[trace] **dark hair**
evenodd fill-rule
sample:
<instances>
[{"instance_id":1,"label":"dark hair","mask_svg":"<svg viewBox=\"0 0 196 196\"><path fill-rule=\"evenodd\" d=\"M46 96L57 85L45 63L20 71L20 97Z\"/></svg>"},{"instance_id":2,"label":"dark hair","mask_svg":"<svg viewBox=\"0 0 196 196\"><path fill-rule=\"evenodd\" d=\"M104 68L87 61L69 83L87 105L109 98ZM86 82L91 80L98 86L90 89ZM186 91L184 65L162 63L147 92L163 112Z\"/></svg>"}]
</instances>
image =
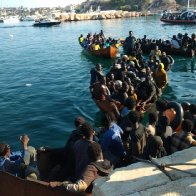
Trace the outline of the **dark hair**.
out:
<instances>
[{"instance_id":1,"label":"dark hair","mask_svg":"<svg viewBox=\"0 0 196 196\"><path fill-rule=\"evenodd\" d=\"M162 111L166 110L167 106L167 105L166 101L162 100L157 100L156 103L156 108L157 110L162 112Z\"/></svg>"},{"instance_id":2,"label":"dark hair","mask_svg":"<svg viewBox=\"0 0 196 196\"><path fill-rule=\"evenodd\" d=\"M158 117L157 113L155 112L151 113L150 112L148 118L149 120L149 124L152 124L157 121Z\"/></svg>"},{"instance_id":3,"label":"dark hair","mask_svg":"<svg viewBox=\"0 0 196 196\"><path fill-rule=\"evenodd\" d=\"M10 146L4 143L1 143L0 146L0 156L5 156L5 154L6 154L8 149L10 149Z\"/></svg>"},{"instance_id":4,"label":"dark hair","mask_svg":"<svg viewBox=\"0 0 196 196\"><path fill-rule=\"evenodd\" d=\"M191 104L190 106L190 110L189 110L192 114L196 114L196 104Z\"/></svg>"},{"instance_id":5,"label":"dark hair","mask_svg":"<svg viewBox=\"0 0 196 196\"><path fill-rule=\"evenodd\" d=\"M133 99L129 98L128 97L125 101L125 105L126 105L128 109L133 110L136 105L136 103Z\"/></svg>"},{"instance_id":6,"label":"dark hair","mask_svg":"<svg viewBox=\"0 0 196 196\"><path fill-rule=\"evenodd\" d=\"M82 123L81 129L80 129L83 136L85 136L86 139L90 139L90 138L94 132L94 131L93 127L88 123L86 121L83 125Z\"/></svg>"},{"instance_id":7,"label":"dark hair","mask_svg":"<svg viewBox=\"0 0 196 196\"><path fill-rule=\"evenodd\" d=\"M139 122L140 118L140 114L136 111L131 111L130 113L129 111L128 117L130 121L134 124L138 122Z\"/></svg>"},{"instance_id":8,"label":"dark hair","mask_svg":"<svg viewBox=\"0 0 196 196\"><path fill-rule=\"evenodd\" d=\"M90 159L90 161L96 161L100 158L102 157L100 157L102 152L101 148L99 144L95 142L91 143L90 143L88 147L88 152L87 150L88 154L88 155Z\"/></svg>"},{"instance_id":9,"label":"dark hair","mask_svg":"<svg viewBox=\"0 0 196 196\"><path fill-rule=\"evenodd\" d=\"M185 119L182 123L182 130L186 132L191 132L192 131L194 126L192 121L188 119Z\"/></svg>"},{"instance_id":10,"label":"dark hair","mask_svg":"<svg viewBox=\"0 0 196 196\"><path fill-rule=\"evenodd\" d=\"M169 125L169 121L167 117L166 116L162 116L159 118L159 122L158 122L161 126L165 127Z\"/></svg>"},{"instance_id":11,"label":"dark hair","mask_svg":"<svg viewBox=\"0 0 196 196\"><path fill-rule=\"evenodd\" d=\"M74 123L76 127L78 127L84 123L85 123L85 119L83 117L79 116L77 118L76 116Z\"/></svg>"}]
</instances>

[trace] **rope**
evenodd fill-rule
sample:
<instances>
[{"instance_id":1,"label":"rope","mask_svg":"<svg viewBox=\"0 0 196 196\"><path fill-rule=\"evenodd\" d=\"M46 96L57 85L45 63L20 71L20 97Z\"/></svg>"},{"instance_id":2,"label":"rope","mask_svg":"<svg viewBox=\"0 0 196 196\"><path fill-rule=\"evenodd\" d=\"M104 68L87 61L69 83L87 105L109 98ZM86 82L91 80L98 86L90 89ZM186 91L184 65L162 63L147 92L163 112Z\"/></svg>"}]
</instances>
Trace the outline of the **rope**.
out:
<instances>
[{"instance_id":1,"label":"rope","mask_svg":"<svg viewBox=\"0 0 196 196\"><path fill-rule=\"evenodd\" d=\"M182 172L188 174L192 177L196 177L196 174L193 174L192 172L181 170L177 168L171 166L184 165L191 165L196 166L196 164L192 163L183 163L167 164L161 164L161 165L157 163L151 158L151 160L145 160L140 158L134 157L136 160L149 164L156 166L160 171L161 171L172 181L173 181L176 179L174 178L170 175L168 171L165 170L165 168L167 168Z\"/></svg>"}]
</instances>

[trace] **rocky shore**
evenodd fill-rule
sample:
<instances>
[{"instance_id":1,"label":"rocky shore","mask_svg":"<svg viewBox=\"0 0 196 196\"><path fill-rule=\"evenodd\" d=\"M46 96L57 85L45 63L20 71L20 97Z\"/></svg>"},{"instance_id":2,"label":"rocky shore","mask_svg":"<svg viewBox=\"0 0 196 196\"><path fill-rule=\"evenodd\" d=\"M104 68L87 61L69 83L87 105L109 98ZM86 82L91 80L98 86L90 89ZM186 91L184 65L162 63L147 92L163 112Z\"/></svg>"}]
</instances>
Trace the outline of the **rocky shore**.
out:
<instances>
[{"instance_id":1,"label":"rocky shore","mask_svg":"<svg viewBox=\"0 0 196 196\"><path fill-rule=\"evenodd\" d=\"M74 21L91 20L98 20L111 19L124 18L137 17L150 15L147 13L137 12L119 11L102 11L100 12L84 13L80 14L72 13L64 13L59 16L60 20L63 21Z\"/></svg>"}]
</instances>

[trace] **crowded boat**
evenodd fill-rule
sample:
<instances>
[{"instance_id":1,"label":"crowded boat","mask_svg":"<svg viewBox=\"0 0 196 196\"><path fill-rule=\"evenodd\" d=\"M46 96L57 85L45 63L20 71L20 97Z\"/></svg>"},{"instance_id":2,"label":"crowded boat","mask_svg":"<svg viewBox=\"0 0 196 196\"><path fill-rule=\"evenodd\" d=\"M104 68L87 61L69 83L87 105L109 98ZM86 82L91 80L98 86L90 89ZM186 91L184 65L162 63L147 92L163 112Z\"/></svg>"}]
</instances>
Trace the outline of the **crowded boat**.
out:
<instances>
[{"instance_id":1,"label":"crowded boat","mask_svg":"<svg viewBox=\"0 0 196 196\"><path fill-rule=\"evenodd\" d=\"M113 39L110 37L106 37L102 30L101 29L100 33L96 33L92 35L90 32L85 38L82 34L81 34L79 38L79 42L83 49L91 54L95 56L102 57L111 58L115 58L118 52L118 48L120 44L119 45L118 40Z\"/></svg>"},{"instance_id":2,"label":"crowded boat","mask_svg":"<svg viewBox=\"0 0 196 196\"><path fill-rule=\"evenodd\" d=\"M191 147L196 145L196 104L187 102L179 103L175 101L164 100L161 96L168 84L168 73L173 63L172 57L168 57L165 52L160 50L158 44L151 50L147 59L143 57L142 41L146 44L145 39L138 41L134 36L131 30L125 41L125 46L128 52L115 60L108 73L105 74L100 63L90 70L90 91L92 98L103 113L101 120L101 126L98 130L92 125L82 116L76 116L74 123L75 128L71 133L65 145L60 148L53 149L48 147L41 147L37 149L29 145L30 137L25 134L20 137L20 141L22 146L18 153L13 153L9 145L10 144L0 143L0 170L24 179L32 180L43 185L49 189L69 191L80 193L92 194L93 187L93 183L97 178L108 176L112 170L122 167L144 160L150 161L155 158L160 158ZM79 41L82 47L94 50L100 50L101 47L106 47L107 40L102 32L97 35L88 34L86 39L81 34ZM109 42L108 47L113 44L112 38ZM144 114L148 120L144 122ZM154 107L154 111L148 109Z\"/></svg>"},{"instance_id":3,"label":"crowded boat","mask_svg":"<svg viewBox=\"0 0 196 196\"><path fill-rule=\"evenodd\" d=\"M135 39L137 38L131 34L133 33L131 31L130 34L125 40L120 40L122 41L125 52L129 54L131 52L133 47L138 48L134 50L141 50L146 54L150 54L151 50L154 50L158 45L159 50L163 51L161 52L166 52L167 55L176 55L181 56L194 57L196 53L196 36L194 32L190 35L188 35L188 33L183 34L179 33L170 37L169 38L169 35L167 40L161 39L163 38L157 39L151 39L146 36L145 34L143 38L139 38ZM127 42L131 44L129 46Z\"/></svg>"},{"instance_id":4,"label":"crowded boat","mask_svg":"<svg viewBox=\"0 0 196 196\"><path fill-rule=\"evenodd\" d=\"M175 13L171 13L166 10L164 11L163 15L160 20L163 22L173 24L187 24L192 25L196 24L196 10L192 9L188 9L184 10L180 12Z\"/></svg>"}]
</instances>

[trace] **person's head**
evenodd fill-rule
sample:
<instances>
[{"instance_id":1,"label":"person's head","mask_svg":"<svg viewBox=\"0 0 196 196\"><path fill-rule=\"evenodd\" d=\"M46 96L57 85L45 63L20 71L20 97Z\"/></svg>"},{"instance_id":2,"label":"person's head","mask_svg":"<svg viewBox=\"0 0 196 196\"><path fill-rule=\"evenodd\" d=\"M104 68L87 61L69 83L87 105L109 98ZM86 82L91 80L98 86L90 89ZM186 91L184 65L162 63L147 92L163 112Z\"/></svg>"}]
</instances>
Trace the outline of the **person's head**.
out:
<instances>
[{"instance_id":1,"label":"person's head","mask_svg":"<svg viewBox=\"0 0 196 196\"><path fill-rule=\"evenodd\" d=\"M190 103L188 102L182 102L181 105L183 109L184 112L188 111L190 107Z\"/></svg>"},{"instance_id":2,"label":"person's head","mask_svg":"<svg viewBox=\"0 0 196 196\"><path fill-rule=\"evenodd\" d=\"M153 124L157 122L158 118L158 116L156 112L152 112L154 113L149 113L148 120L149 120L149 124Z\"/></svg>"},{"instance_id":3,"label":"person's head","mask_svg":"<svg viewBox=\"0 0 196 196\"><path fill-rule=\"evenodd\" d=\"M128 116L130 123L131 121L132 126L136 125L139 121L140 120L140 116L138 112L136 111L133 111L129 112Z\"/></svg>"},{"instance_id":4,"label":"person's head","mask_svg":"<svg viewBox=\"0 0 196 196\"><path fill-rule=\"evenodd\" d=\"M133 32L131 31L129 31L129 36L132 36L133 34Z\"/></svg>"},{"instance_id":5,"label":"person's head","mask_svg":"<svg viewBox=\"0 0 196 196\"><path fill-rule=\"evenodd\" d=\"M96 67L97 71L101 71L102 69L102 68L101 64L96 64Z\"/></svg>"},{"instance_id":6,"label":"person's head","mask_svg":"<svg viewBox=\"0 0 196 196\"><path fill-rule=\"evenodd\" d=\"M122 90L126 92L128 92L129 88L129 86L127 82L123 82L122 85Z\"/></svg>"},{"instance_id":7,"label":"person's head","mask_svg":"<svg viewBox=\"0 0 196 196\"><path fill-rule=\"evenodd\" d=\"M160 136L150 136L148 139L146 149L148 149L148 153L147 157L148 156L147 158L149 158L149 156L155 158L157 157L157 154L159 151L163 146L163 142Z\"/></svg>"},{"instance_id":8,"label":"person's head","mask_svg":"<svg viewBox=\"0 0 196 196\"><path fill-rule=\"evenodd\" d=\"M157 100L156 103L156 109L161 112L163 112L165 109L166 111L167 105L166 101L162 100Z\"/></svg>"},{"instance_id":9,"label":"person's head","mask_svg":"<svg viewBox=\"0 0 196 196\"><path fill-rule=\"evenodd\" d=\"M155 45L155 50L159 50L159 46L157 45Z\"/></svg>"},{"instance_id":10,"label":"person's head","mask_svg":"<svg viewBox=\"0 0 196 196\"><path fill-rule=\"evenodd\" d=\"M88 155L90 159L90 161L94 162L95 161L104 159L103 158L102 151L100 145L98 143L95 142L91 143L88 147Z\"/></svg>"},{"instance_id":11,"label":"person's head","mask_svg":"<svg viewBox=\"0 0 196 196\"><path fill-rule=\"evenodd\" d=\"M195 115L196 113L196 104L191 104L189 108L189 110L191 113L191 114Z\"/></svg>"},{"instance_id":12,"label":"person's head","mask_svg":"<svg viewBox=\"0 0 196 196\"><path fill-rule=\"evenodd\" d=\"M192 121L188 119L184 119L186 120L183 120L182 125L182 130L186 132L191 132L193 129L194 125Z\"/></svg>"},{"instance_id":13,"label":"person's head","mask_svg":"<svg viewBox=\"0 0 196 196\"><path fill-rule=\"evenodd\" d=\"M0 145L0 156L9 156L10 154L10 146L8 144L2 143Z\"/></svg>"},{"instance_id":14,"label":"person's head","mask_svg":"<svg viewBox=\"0 0 196 196\"><path fill-rule=\"evenodd\" d=\"M173 35L173 39L176 39L176 35Z\"/></svg>"},{"instance_id":15,"label":"person's head","mask_svg":"<svg viewBox=\"0 0 196 196\"><path fill-rule=\"evenodd\" d=\"M82 124L81 129L80 129L82 134L85 138L86 139L88 140L92 138L94 134L94 130L93 127L88 123L86 122Z\"/></svg>"},{"instance_id":16,"label":"person's head","mask_svg":"<svg viewBox=\"0 0 196 196\"><path fill-rule=\"evenodd\" d=\"M196 36L194 32L191 36L192 39L195 39L196 37Z\"/></svg>"},{"instance_id":17,"label":"person's head","mask_svg":"<svg viewBox=\"0 0 196 196\"><path fill-rule=\"evenodd\" d=\"M162 56L166 56L166 52L164 52L163 51Z\"/></svg>"},{"instance_id":18,"label":"person's head","mask_svg":"<svg viewBox=\"0 0 196 196\"><path fill-rule=\"evenodd\" d=\"M165 116L161 116L158 121L158 125L159 124L164 127L168 126L169 125L169 121L167 117Z\"/></svg>"},{"instance_id":19,"label":"person's head","mask_svg":"<svg viewBox=\"0 0 196 196\"><path fill-rule=\"evenodd\" d=\"M81 126L81 125L85 123L85 119L83 117L79 116L77 118L76 116L74 123L76 128Z\"/></svg>"},{"instance_id":20,"label":"person's head","mask_svg":"<svg viewBox=\"0 0 196 196\"><path fill-rule=\"evenodd\" d=\"M163 63L159 63L158 65L158 69L161 70L165 69L164 68L164 64Z\"/></svg>"},{"instance_id":21,"label":"person's head","mask_svg":"<svg viewBox=\"0 0 196 196\"><path fill-rule=\"evenodd\" d=\"M135 110L136 106L136 102L132 99L131 98L127 98L125 101L125 103L126 107L130 110Z\"/></svg>"}]
</instances>

